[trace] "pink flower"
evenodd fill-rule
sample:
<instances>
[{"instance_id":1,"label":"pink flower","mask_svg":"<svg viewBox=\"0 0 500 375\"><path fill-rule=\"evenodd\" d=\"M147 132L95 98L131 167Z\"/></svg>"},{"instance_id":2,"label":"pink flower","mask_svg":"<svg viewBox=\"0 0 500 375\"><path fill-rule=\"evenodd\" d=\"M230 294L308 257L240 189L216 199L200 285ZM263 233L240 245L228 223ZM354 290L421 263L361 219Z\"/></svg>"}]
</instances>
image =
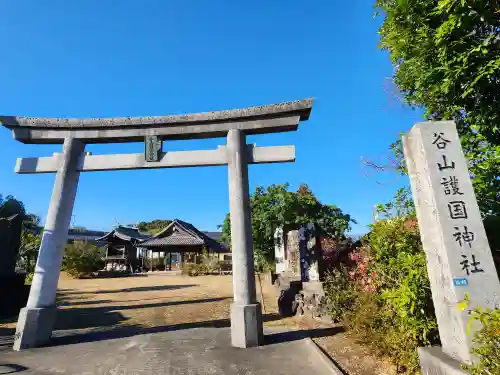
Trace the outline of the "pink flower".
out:
<instances>
[{"instance_id":1,"label":"pink flower","mask_svg":"<svg viewBox=\"0 0 500 375\"><path fill-rule=\"evenodd\" d=\"M356 261L360 261L361 259L361 257L359 253L354 253L354 252L349 255L349 256L351 260Z\"/></svg>"},{"instance_id":2,"label":"pink flower","mask_svg":"<svg viewBox=\"0 0 500 375\"><path fill-rule=\"evenodd\" d=\"M372 285L365 285L363 289L364 292L374 293L376 290L374 286Z\"/></svg>"}]
</instances>

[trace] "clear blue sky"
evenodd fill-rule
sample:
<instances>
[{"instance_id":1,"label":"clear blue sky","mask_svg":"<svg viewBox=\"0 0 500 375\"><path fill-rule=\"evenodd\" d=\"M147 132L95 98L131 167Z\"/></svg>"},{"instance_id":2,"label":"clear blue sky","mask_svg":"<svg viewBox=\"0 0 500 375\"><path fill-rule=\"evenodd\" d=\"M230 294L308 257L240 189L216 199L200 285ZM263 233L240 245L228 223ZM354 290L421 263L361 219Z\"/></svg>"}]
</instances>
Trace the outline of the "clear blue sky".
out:
<instances>
[{"instance_id":1,"label":"clear blue sky","mask_svg":"<svg viewBox=\"0 0 500 375\"><path fill-rule=\"evenodd\" d=\"M364 232L371 220L373 204L389 200L405 180L379 186L373 173L367 175L360 163L360 156L376 158L386 153L389 144L421 118L419 113L403 107L391 98L385 87L392 68L387 54L377 49L379 20L373 18L373 0L343 1L231 1L103 0L41 1L3 0L0 5L2 17L0 73L0 113L8 115L62 117L94 117L160 115L229 109L316 97L310 120L302 124L297 132L249 137L248 142L260 145L296 144L296 163L250 166L250 187L289 182L293 189L306 182L322 202L337 205L359 221L352 232ZM215 230L228 210L227 167L83 173L81 177L74 212L73 224L94 229L108 229L117 222L123 224L159 219L179 218L191 222L202 230ZM11 194L24 202L28 210L45 219L55 175L14 175L15 157L47 156L61 149L56 145L25 145L14 141L9 131L2 127L0 131L0 195ZM223 138L210 140L165 142L164 150L210 149L226 142ZM143 144L131 144L87 146L92 153L143 152Z\"/></svg>"}]
</instances>

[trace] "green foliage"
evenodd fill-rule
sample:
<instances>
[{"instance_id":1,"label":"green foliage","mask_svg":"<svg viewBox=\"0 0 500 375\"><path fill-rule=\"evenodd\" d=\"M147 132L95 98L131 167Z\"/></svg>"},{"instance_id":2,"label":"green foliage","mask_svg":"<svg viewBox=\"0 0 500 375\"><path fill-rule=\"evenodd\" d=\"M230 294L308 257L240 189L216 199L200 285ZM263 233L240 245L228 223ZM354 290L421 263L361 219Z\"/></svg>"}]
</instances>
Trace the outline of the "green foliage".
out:
<instances>
[{"instance_id":1,"label":"green foliage","mask_svg":"<svg viewBox=\"0 0 500 375\"><path fill-rule=\"evenodd\" d=\"M104 262L105 250L89 243L81 241L76 241L72 244L68 244L65 248L61 269L67 272L71 276L77 278L88 276L92 273L102 269Z\"/></svg>"},{"instance_id":2,"label":"green foliage","mask_svg":"<svg viewBox=\"0 0 500 375\"><path fill-rule=\"evenodd\" d=\"M203 264L188 263L184 263L182 270L182 275L194 276L198 276L207 275L208 273L206 266Z\"/></svg>"},{"instance_id":3,"label":"green foliage","mask_svg":"<svg viewBox=\"0 0 500 375\"><path fill-rule=\"evenodd\" d=\"M201 263L185 263L182 270L182 274L191 276L208 275L213 274L218 272L219 268L219 262L218 258L216 254L211 254L207 253L206 249L203 249L201 257Z\"/></svg>"},{"instance_id":4,"label":"green foliage","mask_svg":"<svg viewBox=\"0 0 500 375\"><path fill-rule=\"evenodd\" d=\"M168 256L164 257L160 257L162 256L152 258L145 256L142 261L143 266L145 269L152 270L165 270L165 269L168 264Z\"/></svg>"},{"instance_id":5,"label":"green foliage","mask_svg":"<svg viewBox=\"0 0 500 375\"><path fill-rule=\"evenodd\" d=\"M400 373L413 374L419 374L419 362L418 358L417 347L421 346L421 340L414 335L414 331L407 330L404 324L399 320L391 304L382 302L376 294L371 293L361 292L358 296L355 307L352 312L348 313L344 316L344 326L361 342L369 345L378 355L389 358L396 364Z\"/></svg>"},{"instance_id":6,"label":"green foliage","mask_svg":"<svg viewBox=\"0 0 500 375\"><path fill-rule=\"evenodd\" d=\"M384 218L389 219L395 217L415 217L416 215L414 203L411 196L411 192L406 188L400 188L396 193L395 197L390 201L384 204L378 204L376 207L379 218Z\"/></svg>"},{"instance_id":7,"label":"green foliage","mask_svg":"<svg viewBox=\"0 0 500 375\"><path fill-rule=\"evenodd\" d=\"M484 309L478 306L471 310L469 308L470 320L467 331L470 336L470 330L475 322L479 322L482 327L475 332L473 339L475 346L471 352L478 358L477 362L472 365L462 365L464 369L475 375L492 374L500 374L500 308L491 309L489 308ZM463 310L468 309L470 301L466 293L464 300L459 304L458 309Z\"/></svg>"},{"instance_id":8,"label":"green foliage","mask_svg":"<svg viewBox=\"0 0 500 375\"><path fill-rule=\"evenodd\" d=\"M33 272L26 274L25 285L31 285L34 275L34 272Z\"/></svg>"},{"instance_id":9,"label":"green foliage","mask_svg":"<svg viewBox=\"0 0 500 375\"><path fill-rule=\"evenodd\" d=\"M377 274L377 288L381 302L388 302L394 310L396 318L405 331L412 332L415 339L421 340L421 344L425 345L436 340L437 328L435 319L431 292L427 272L425 255L421 246L416 220L406 217L389 219L374 224L370 236L369 248L373 261L370 269Z\"/></svg>"},{"instance_id":10,"label":"green foliage","mask_svg":"<svg viewBox=\"0 0 500 375\"><path fill-rule=\"evenodd\" d=\"M473 340L477 347L472 350L472 353L479 358L479 362L473 366L467 366L466 369L472 373L478 375L487 373L487 371L492 374L500 374L500 309L494 309L494 310L478 308L474 310L473 318L481 322L482 328L478 331L476 333Z\"/></svg>"},{"instance_id":11,"label":"green foliage","mask_svg":"<svg viewBox=\"0 0 500 375\"><path fill-rule=\"evenodd\" d=\"M171 220L167 220L155 219L155 220L148 222L140 222L137 226L138 230L142 232L146 232L150 234L151 235L155 235L166 227L171 223Z\"/></svg>"},{"instance_id":12,"label":"green foliage","mask_svg":"<svg viewBox=\"0 0 500 375\"><path fill-rule=\"evenodd\" d=\"M25 229L24 228L21 237L21 243L19 253L18 266L22 268L29 274L34 272L36 262L41 242L41 235L34 234Z\"/></svg>"},{"instance_id":13,"label":"green foliage","mask_svg":"<svg viewBox=\"0 0 500 375\"><path fill-rule=\"evenodd\" d=\"M9 195L4 198L0 195L0 217L8 217L17 214L21 215L23 218L23 222L21 235L21 239L18 256L17 264L16 266L24 269L29 275L33 273L35 266L41 241L41 237L39 228L40 218L36 215L27 213L24 204L20 201Z\"/></svg>"},{"instance_id":14,"label":"green foliage","mask_svg":"<svg viewBox=\"0 0 500 375\"><path fill-rule=\"evenodd\" d=\"M184 263L181 271L182 275L193 276L198 276L198 268L197 264L193 263Z\"/></svg>"},{"instance_id":15,"label":"green foliage","mask_svg":"<svg viewBox=\"0 0 500 375\"><path fill-rule=\"evenodd\" d=\"M201 265L202 265L206 274L211 274L219 270L219 263L218 254L215 254L211 253L211 254L207 253L206 249L204 249L202 253L201 261Z\"/></svg>"},{"instance_id":16,"label":"green foliage","mask_svg":"<svg viewBox=\"0 0 500 375\"><path fill-rule=\"evenodd\" d=\"M346 267L342 266L341 267L330 270L326 276L323 286L326 294L326 298L327 310L329 314L335 322L341 322L345 315L347 313L353 310L357 299L357 294L360 290L356 283L351 282L348 278L348 271Z\"/></svg>"},{"instance_id":17,"label":"green foliage","mask_svg":"<svg viewBox=\"0 0 500 375\"><path fill-rule=\"evenodd\" d=\"M337 206L322 204L314 195L307 185L301 185L296 193L288 191L289 184L282 184L265 187L257 187L250 200L252 219L252 230L255 262L258 270L270 269L274 264L274 231L279 227L283 227L285 231L290 228L296 229L299 224L312 223L318 224L325 234L333 238L341 238L349 228L350 224L354 222L348 214L344 214ZM221 240L230 245L230 218L228 213L222 225L222 235Z\"/></svg>"},{"instance_id":18,"label":"green foliage","mask_svg":"<svg viewBox=\"0 0 500 375\"><path fill-rule=\"evenodd\" d=\"M376 0L376 7L384 21L379 31L382 49L387 51L395 68L393 79L404 102L415 107L424 107L426 118L437 120L454 120L457 124L465 154L469 161L469 167L481 211L484 216L500 215L500 82L498 75L500 68L500 1L462 0ZM397 156L402 160L401 143L397 142L391 146ZM404 173L404 164L399 170Z\"/></svg>"}]
</instances>

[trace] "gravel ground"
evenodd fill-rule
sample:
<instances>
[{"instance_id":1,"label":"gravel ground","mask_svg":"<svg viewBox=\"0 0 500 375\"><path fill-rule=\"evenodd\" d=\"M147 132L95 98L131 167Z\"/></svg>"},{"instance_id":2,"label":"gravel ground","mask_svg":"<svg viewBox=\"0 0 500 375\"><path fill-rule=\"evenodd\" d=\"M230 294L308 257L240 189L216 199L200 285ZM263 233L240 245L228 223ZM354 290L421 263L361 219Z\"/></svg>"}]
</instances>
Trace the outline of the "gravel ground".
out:
<instances>
[{"instance_id":1,"label":"gravel ground","mask_svg":"<svg viewBox=\"0 0 500 375\"><path fill-rule=\"evenodd\" d=\"M160 273L131 277L75 280L68 277L63 273L59 281L58 303L60 308L55 329L64 337L65 332L76 333L111 331L117 332L122 328L137 333L158 332L164 330L204 327L229 327L229 306L232 301L232 276L206 276L190 277ZM338 327L327 325L307 317L282 319L277 315L276 300L276 291L271 285L263 285L257 280L257 296L263 307L265 325L295 331L300 330L301 334L311 337L348 375L386 375L394 374L394 367L374 356L364 347L358 344ZM0 323L0 336L11 336L15 327L15 321Z\"/></svg>"}]
</instances>

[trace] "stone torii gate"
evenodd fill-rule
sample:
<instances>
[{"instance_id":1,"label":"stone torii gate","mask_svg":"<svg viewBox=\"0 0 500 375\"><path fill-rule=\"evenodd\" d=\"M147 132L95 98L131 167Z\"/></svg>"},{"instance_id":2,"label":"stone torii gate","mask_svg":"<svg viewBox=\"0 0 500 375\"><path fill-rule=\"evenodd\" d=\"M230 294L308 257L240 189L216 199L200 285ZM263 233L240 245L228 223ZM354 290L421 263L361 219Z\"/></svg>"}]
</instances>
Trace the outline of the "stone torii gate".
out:
<instances>
[{"instance_id":1,"label":"stone torii gate","mask_svg":"<svg viewBox=\"0 0 500 375\"><path fill-rule=\"evenodd\" d=\"M15 173L57 173L28 302L26 307L20 310L15 337L14 350L38 346L50 341L55 320L56 310L55 299L63 252L66 243L80 172L160 168L228 165L228 170L233 270L233 285L234 301L230 308L232 346L244 348L262 344L263 334L261 307L256 297L248 179L248 164L291 162L295 160L295 146L258 147L246 144L246 135L291 131L296 131L300 121L308 119L312 108L313 99L241 109L171 116L80 119L42 118L7 116L0 116L1 123L12 131L14 139L27 144L63 144L63 152L47 157L17 158ZM162 152L162 140L212 138L227 137L227 144L214 150ZM92 155L84 151L86 143L145 142L145 154Z\"/></svg>"}]
</instances>

